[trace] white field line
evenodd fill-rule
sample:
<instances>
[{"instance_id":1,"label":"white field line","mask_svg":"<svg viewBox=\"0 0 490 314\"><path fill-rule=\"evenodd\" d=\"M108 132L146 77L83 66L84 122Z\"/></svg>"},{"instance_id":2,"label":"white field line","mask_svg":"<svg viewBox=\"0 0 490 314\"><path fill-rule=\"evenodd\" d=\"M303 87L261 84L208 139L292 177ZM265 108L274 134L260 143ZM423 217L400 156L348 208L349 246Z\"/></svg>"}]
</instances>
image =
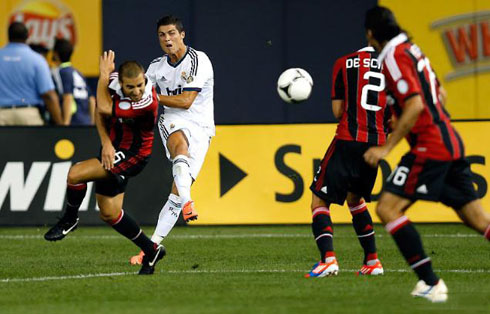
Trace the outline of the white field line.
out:
<instances>
[{"instance_id":1,"label":"white field line","mask_svg":"<svg viewBox=\"0 0 490 314\"><path fill-rule=\"evenodd\" d=\"M100 277L132 276L138 274L135 272L116 272L114 273L82 274L76 275L56 276L25 278L10 278L0 279L0 283L23 282L35 282L44 281L63 280L84 279ZM287 270L283 269L261 270L254 270L239 269L235 270L173 270L167 271L163 270L158 273L165 274L165 273L174 274L229 274L252 273L256 274L259 273L306 273L306 270ZM471 270L459 269L453 269L447 270L439 269L435 272L442 273L468 273L473 274L475 273L490 274L490 270L480 269ZM413 272L409 269L385 269L385 272L402 273ZM358 269L341 269L342 272L347 272L354 273L358 271Z\"/></svg>"},{"instance_id":2,"label":"white field line","mask_svg":"<svg viewBox=\"0 0 490 314\"><path fill-rule=\"evenodd\" d=\"M258 238L313 238L313 235L309 234L258 234L254 234L227 234L205 235L170 235L169 238L174 239L235 239ZM473 238L482 237L481 235L475 234L464 234L458 233L456 234L421 234L422 237L427 238ZM43 235L16 235L0 234L0 240L18 240L43 239ZM121 235L78 235L74 234L69 236L70 238L85 239L120 239ZM333 235L336 238L350 238L355 236L353 232L352 236ZM377 234L376 237L382 237L387 236L382 234Z\"/></svg>"}]
</instances>

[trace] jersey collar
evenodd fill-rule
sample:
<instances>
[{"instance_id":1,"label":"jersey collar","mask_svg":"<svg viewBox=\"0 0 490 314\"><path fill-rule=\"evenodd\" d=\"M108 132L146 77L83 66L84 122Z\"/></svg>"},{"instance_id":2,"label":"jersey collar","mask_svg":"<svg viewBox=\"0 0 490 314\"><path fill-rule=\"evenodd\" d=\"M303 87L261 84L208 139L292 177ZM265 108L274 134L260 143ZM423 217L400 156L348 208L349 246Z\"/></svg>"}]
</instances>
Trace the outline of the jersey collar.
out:
<instances>
[{"instance_id":1,"label":"jersey collar","mask_svg":"<svg viewBox=\"0 0 490 314\"><path fill-rule=\"evenodd\" d=\"M167 54L167 63L171 66L175 68L185 59L189 52L190 49L187 45L186 47L186 51L183 57L175 63L171 63L170 60L170 58Z\"/></svg>"},{"instance_id":2,"label":"jersey collar","mask_svg":"<svg viewBox=\"0 0 490 314\"><path fill-rule=\"evenodd\" d=\"M373 47L372 46L369 46L362 48L357 51L360 52L365 52L363 51L373 52L375 51Z\"/></svg>"},{"instance_id":3,"label":"jersey collar","mask_svg":"<svg viewBox=\"0 0 490 314\"><path fill-rule=\"evenodd\" d=\"M63 68L70 67L72 65L71 62L63 62L65 63L61 63L59 66L59 68Z\"/></svg>"},{"instance_id":4,"label":"jersey collar","mask_svg":"<svg viewBox=\"0 0 490 314\"><path fill-rule=\"evenodd\" d=\"M388 53L390 51L395 48L395 47L408 40L408 36L404 33L400 33L400 34L391 39L385 46L381 52L378 58L378 62L381 64Z\"/></svg>"}]
</instances>

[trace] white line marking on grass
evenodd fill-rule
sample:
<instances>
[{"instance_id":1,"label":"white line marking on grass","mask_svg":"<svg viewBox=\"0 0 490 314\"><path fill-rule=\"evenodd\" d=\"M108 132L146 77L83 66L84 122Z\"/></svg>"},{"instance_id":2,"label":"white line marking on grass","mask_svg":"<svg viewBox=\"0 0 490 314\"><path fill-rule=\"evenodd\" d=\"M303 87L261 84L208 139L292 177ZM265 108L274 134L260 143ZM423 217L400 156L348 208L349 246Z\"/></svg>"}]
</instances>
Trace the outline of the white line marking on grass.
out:
<instances>
[{"instance_id":1,"label":"white line marking on grass","mask_svg":"<svg viewBox=\"0 0 490 314\"><path fill-rule=\"evenodd\" d=\"M313 236L309 234L232 234L198 235L194 235L172 235L168 238L175 239L235 239L258 238L313 238ZM482 237L481 235L475 234L462 234L458 233L456 234L421 234L422 237L427 238L473 238ZM18 240L41 239L44 237L40 235L11 235L5 234L0 236L0 240ZM77 234L68 236L71 238L84 239L121 239L121 236L117 235L75 235ZM335 238L348 238L355 237L354 232L352 236L335 235ZM375 237L386 237L386 235L378 234Z\"/></svg>"},{"instance_id":2,"label":"white line marking on grass","mask_svg":"<svg viewBox=\"0 0 490 314\"><path fill-rule=\"evenodd\" d=\"M13 282L21 282L44 281L57 280L78 279L82 279L98 277L109 277L118 276L133 275L137 272L118 272L116 273L108 273L90 274L86 274L62 276L37 277L31 278L11 278L1 279L0 282L4 283Z\"/></svg>"},{"instance_id":3,"label":"white line marking on grass","mask_svg":"<svg viewBox=\"0 0 490 314\"><path fill-rule=\"evenodd\" d=\"M75 275L42 277L24 278L12 278L0 279L0 283L27 282L37 282L59 280L64 280L83 279L100 277L131 276L136 275L136 272L116 272L114 273L84 274ZM296 270L274 269L270 270L260 269L256 270L250 269L239 269L235 270L162 270L157 273L164 274L228 274L251 273L306 273L308 270ZM434 271L441 273L467 273L471 274L480 273L490 274L490 270L480 269L473 270L457 269L437 269ZM385 269L385 272L402 273L413 272L409 269ZM358 271L358 269L341 269L341 272L350 273L354 273Z\"/></svg>"}]
</instances>

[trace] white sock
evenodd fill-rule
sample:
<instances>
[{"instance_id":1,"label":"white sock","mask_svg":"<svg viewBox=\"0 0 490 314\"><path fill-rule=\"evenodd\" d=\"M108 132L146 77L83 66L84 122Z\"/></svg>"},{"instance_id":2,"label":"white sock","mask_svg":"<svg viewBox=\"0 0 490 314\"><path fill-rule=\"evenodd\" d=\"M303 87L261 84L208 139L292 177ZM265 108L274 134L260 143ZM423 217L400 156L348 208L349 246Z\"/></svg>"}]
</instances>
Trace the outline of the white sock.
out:
<instances>
[{"instance_id":1,"label":"white sock","mask_svg":"<svg viewBox=\"0 0 490 314\"><path fill-rule=\"evenodd\" d=\"M190 174L189 159L186 155L177 155L173 161L173 167L172 169L174 181L180 197L182 204L184 204L191 200L190 191L191 186L192 182L192 178Z\"/></svg>"},{"instance_id":2,"label":"white sock","mask_svg":"<svg viewBox=\"0 0 490 314\"><path fill-rule=\"evenodd\" d=\"M374 260L370 260L366 262L366 265L370 266L375 265L378 261L378 259L372 259Z\"/></svg>"},{"instance_id":3,"label":"white sock","mask_svg":"<svg viewBox=\"0 0 490 314\"><path fill-rule=\"evenodd\" d=\"M336 257L328 257L325 259L325 263L329 263L334 261L335 259L336 261Z\"/></svg>"},{"instance_id":4,"label":"white sock","mask_svg":"<svg viewBox=\"0 0 490 314\"><path fill-rule=\"evenodd\" d=\"M152 241L158 244L168 235L174 226L177 221L181 211L182 205L180 197L171 193L167 201L160 212L158 222L152 237L151 238Z\"/></svg>"}]
</instances>

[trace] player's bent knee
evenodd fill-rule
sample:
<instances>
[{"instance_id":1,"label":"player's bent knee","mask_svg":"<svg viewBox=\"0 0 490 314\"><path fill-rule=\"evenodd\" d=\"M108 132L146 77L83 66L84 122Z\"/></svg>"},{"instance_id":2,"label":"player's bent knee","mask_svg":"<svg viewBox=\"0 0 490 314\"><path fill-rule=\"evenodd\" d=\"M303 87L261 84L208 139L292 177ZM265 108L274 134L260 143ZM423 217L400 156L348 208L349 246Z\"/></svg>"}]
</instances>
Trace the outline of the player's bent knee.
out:
<instances>
[{"instance_id":1,"label":"player's bent knee","mask_svg":"<svg viewBox=\"0 0 490 314\"><path fill-rule=\"evenodd\" d=\"M80 179L80 172L77 166L78 165L73 165L68 172L67 181L70 184L77 184L82 183Z\"/></svg>"},{"instance_id":2,"label":"player's bent knee","mask_svg":"<svg viewBox=\"0 0 490 314\"><path fill-rule=\"evenodd\" d=\"M101 220L107 223L110 223L114 221L118 218L118 215L116 215L113 213L103 213L102 211L98 213Z\"/></svg>"}]
</instances>

